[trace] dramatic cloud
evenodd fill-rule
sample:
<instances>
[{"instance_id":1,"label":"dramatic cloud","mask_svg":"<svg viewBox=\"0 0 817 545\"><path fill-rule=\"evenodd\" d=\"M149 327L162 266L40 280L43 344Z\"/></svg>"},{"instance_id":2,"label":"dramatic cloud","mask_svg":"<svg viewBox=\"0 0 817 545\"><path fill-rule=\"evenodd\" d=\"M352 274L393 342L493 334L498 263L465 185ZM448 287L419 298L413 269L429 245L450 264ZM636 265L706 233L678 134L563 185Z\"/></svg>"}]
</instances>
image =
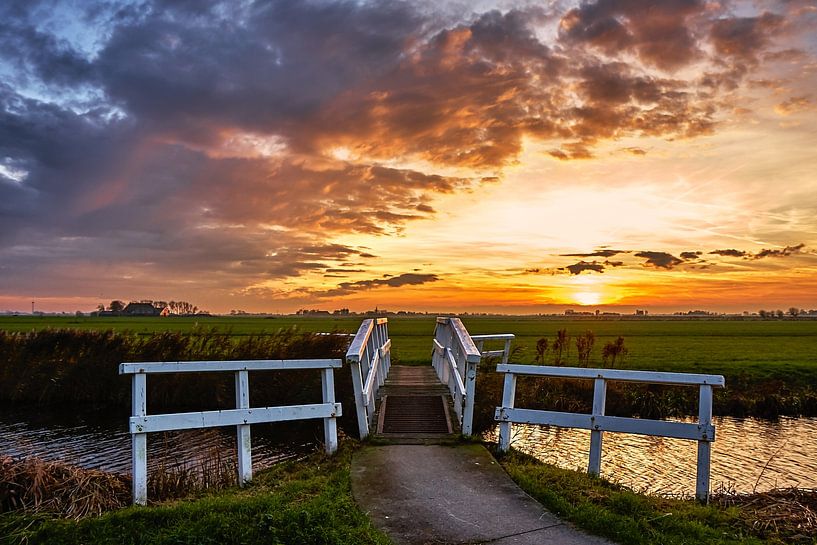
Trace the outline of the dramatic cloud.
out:
<instances>
[{"instance_id":1,"label":"dramatic cloud","mask_svg":"<svg viewBox=\"0 0 817 545\"><path fill-rule=\"evenodd\" d=\"M643 251L633 254L637 257L645 258L647 264L657 268L666 269L668 270L673 268L678 265L682 264L684 261L666 252L648 251Z\"/></svg>"},{"instance_id":2,"label":"dramatic cloud","mask_svg":"<svg viewBox=\"0 0 817 545\"><path fill-rule=\"evenodd\" d=\"M404 273L396 276L387 275L383 278L339 283L335 289L310 291L310 295L322 297L332 297L346 295L361 291L382 287L388 287L395 288L405 286L415 286L438 281L441 278L435 274Z\"/></svg>"},{"instance_id":3,"label":"dramatic cloud","mask_svg":"<svg viewBox=\"0 0 817 545\"><path fill-rule=\"evenodd\" d=\"M794 246L787 246L781 249L764 249L753 255L753 259L760 259L768 257L786 257L800 252L806 245L802 243Z\"/></svg>"},{"instance_id":4,"label":"dramatic cloud","mask_svg":"<svg viewBox=\"0 0 817 545\"><path fill-rule=\"evenodd\" d=\"M593 271L601 273L605 272L604 271L604 265L595 261L591 262L579 261L581 262L565 267L571 274L576 275L580 274L585 271Z\"/></svg>"},{"instance_id":5,"label":"dramatic cloud","mask_svg":"<svg viewBox=\"0 0 817 545\"><path fill-rule=\"evenodd\" d=\"M687 251L679 253L679 257L683 260L694 260L699 258L699 256L703 253L700 251Z\"/></svg>"},{"instance_id":6,"label":"dramatic cloud","mask_svg":"<svg viewBox=\"0 0 817 545\"><path fill-rule=\"evenodd\" d=\"M622 253L627 253L623 250L601 249L593 252L587 253L582 253L560 254L561 256L566 257L612 257Z\"/></svg>"},{"instance_id":7,"label":"dramatic cloud","mask_svg":"<svg viewBox=\"0 0 817 545\"><path fill-rule=\"evenodd\" d=\"M143 2L90 3L4 2L0 7L0 255L5 289L15 293L67 282L87 293L98 294L93 279L83 280L95 263L115 272L121 286L135 274L211 289L215 283L229 291L307 275L360 274L370 268L357 262L374 256L362 248L332 243L347 237L402 235L409 224L436 217L439 196L470 192L502 181L504 169L519 162L526 142L534 142L559 160L590 159L609 142L641 161L646 150L632 141L646 136L671 141L714 133L736 108L737 87L767 59L809 59L801 47L776 48L794 14L738 10L697 0L674 0L646 5L632 0L583 2L570 8L523 5L462 15L445 6L392 1L171 2L150 0ZM796 114L812 107L812 96L794 88L774 98L780 115ZM436 281L434 274L341 283L338 294L411 280ZM669 270L692 255L640 251L650 266ZM569 273L602 272L609 262L583 261L567 267ZM601 249L572 258L608 258L623 252ZM793 248L763 251L756 258L795 254Z\"/></svg>"},{"instance_id":8,"label":"dramatic cloud","mask_svg":"<svg viewBox=\"0 0 817 545\"><path fill-rule=\"evenodd\" d=\"M732 249L724 249L720 250L715 250L708 253L714 255L726 256L731 257L744 257L748 253L742 250Z\"/></svg>"}]
</instances>

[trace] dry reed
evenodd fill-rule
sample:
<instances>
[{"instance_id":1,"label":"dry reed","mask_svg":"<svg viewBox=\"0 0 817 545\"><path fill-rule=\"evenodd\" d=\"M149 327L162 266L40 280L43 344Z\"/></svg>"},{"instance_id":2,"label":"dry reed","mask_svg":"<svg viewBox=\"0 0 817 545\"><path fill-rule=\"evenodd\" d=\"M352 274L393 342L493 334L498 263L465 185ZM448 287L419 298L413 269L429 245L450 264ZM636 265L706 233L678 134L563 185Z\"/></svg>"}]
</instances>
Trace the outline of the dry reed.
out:
<instances>
[{"instance_id":1,"label":"dry reed","mask_svg":"<svg viewBox=\"0 0 817 545\"><path fill-rule=\"evenodd\" d=\"M33 458L20 459L0 458L0 513L15 511L31 513L43 513L65 518L78 519L89 516L93 516L131 505L131 476L81 468L60 462L51 462ZM192 465L170 466L163 463L151 469L148 485L148 493L151 503L186 497L208 490L216 490L226 488L237 484L235 460L225 458L219 448L212 448Z\"/></svg>"},{"instance_id":2,"label":"dry reed","mask_svg":"<svg viewBox=\"0 0 817 545\"><path fill-rule=\"evenodd\" d=\"M800 540L812 542L817 536L817 489L784 488L757 493L745 494L721 493L713 495L712 502L722 507L734 507L738 508L745 523L762 535L775 534L786 536L789 542Z\"/></svg>"},{"instance_id":3,"label":"dry reed","mask_svg":"<svg viewBox=\"0 0 817 545\"><path fill-rule=\"evenodd\" d=\"M57 514L63 517L77 519L91 515L98 515L106 511L122 507L128 505L131 497L130 482L126 477L101 471L84 469L57 462L48 462L37 459L14 460L7 457L0 460L0 511L19 511Z\"/></svg>"}]
</instances>

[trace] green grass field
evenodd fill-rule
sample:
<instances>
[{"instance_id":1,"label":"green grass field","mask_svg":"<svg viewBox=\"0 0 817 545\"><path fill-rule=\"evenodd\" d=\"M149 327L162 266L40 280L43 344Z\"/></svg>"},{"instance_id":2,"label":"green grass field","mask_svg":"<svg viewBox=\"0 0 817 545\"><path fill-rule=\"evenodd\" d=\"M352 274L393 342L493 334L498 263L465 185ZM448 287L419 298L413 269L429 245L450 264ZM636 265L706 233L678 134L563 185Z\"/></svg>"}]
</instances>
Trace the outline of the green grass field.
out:
<instances>
[{"instance_id":1,"label":"green grass field","mask_svg":"<svg viewBox=\"0 0 817 545\"><path fill-rule=\"evenodd\" d=\"M601 366L601 346L618 336L623 336L629 352L623 365L625 368L725 374L731 377L744 376L751 380L778 380L790 384L817 385L817 321L774 321L572 320L550 320L522 317L465 317L463 321L471 334L512 333L517 336L513 344L516 349L511 361L522 363L534 362L536 340L542 337L553 338L557 330L566 328L573 337L591 329L597 337L590 359L590 366ZM264 318L246 317L184 318L122 318L0 317L0 330L23 331L44 327L128 331L140 334L149 334L159 331L192 331L195 327L214 328L237 336L295 327L303 331L337 331L355 333L362 319L358 317L286 317ZM389 325L394 361L403 364L425 364L429 362L435 319L430 317L389 318ZM572 346L566 363L576 365L576 346Z\"/></svg>"}]
</instances>

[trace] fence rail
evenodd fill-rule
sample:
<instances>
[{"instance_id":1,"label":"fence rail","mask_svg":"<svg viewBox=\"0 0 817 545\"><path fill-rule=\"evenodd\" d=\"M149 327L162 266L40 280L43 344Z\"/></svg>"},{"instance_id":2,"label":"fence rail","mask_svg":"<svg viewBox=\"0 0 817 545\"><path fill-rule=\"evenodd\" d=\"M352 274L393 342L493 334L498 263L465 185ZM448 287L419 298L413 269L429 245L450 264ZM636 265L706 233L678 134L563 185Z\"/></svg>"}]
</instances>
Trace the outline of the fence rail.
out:
<instances>
[{"instance_id":1,"label":"fence rail","mask_svg":"<svg viewBox=\"0 0 817 545\"><path fill-rule=\"evenodd\" d=\"M489 335L472 335L471 338L475 343L483 358L488 357L501 357L501 363L505 364L509 363L511 343L515 336L514 334L491 334ZM485 350L483 349L485 341L504 341L504 347L500 350Z\"/></svg>"},{"instance_id":2,"label":"fence rail","mask_svg":"<svg viewBox=\"0 0 817 545\"><path fill-rule=\"evenodd\" d=\"M388 375L391 364L391 357L390 353L391 343L388 334L388 318L376 318L363 320L346 353L346 360L350 365L360 438L367 437L373 421L378 390L384 383Z\"/></svg>"},{"instance_id":3,"label":"fence rail","mask_svg":"<svg viewBox=\"0 0 817 545\"><path fill-rule=\"evenodd\" d=\"M336 418L342 414L341 404L335 402L334 378L333 370L342 366L341 359L318 359L314 360L262 360L122 363L119 368L120 374L132 374L132 415L128 422L132 439L133 503L143 505L147 503L147 433L176 430L236 425L237 433L238 481L241 486L252 479L252 468L250 424L320 418L324 421L324 439L326 451L333 454L338 446ZM147 375L159 373L186 373L191 372L233 372L235 376L236 409L147 415ZM290 370L295 369L315 369L321 371L322 387L322 404L251 408L249 398L249 371Z\"/></svg>"},{"instance_id":4,"label":"fence rail","mask_svg":"<svg viewBox=\"0 0 817 545\"><path fill-rule=\"evenodd\" d=\"M712 387L725 387L724 376L661 372L575 368L504 364L497 366L497 372L505 373L502 406L496 408L495 419L500 422L499 450L508 451L513 423L548 425L570 428L586 429L591 431L591 439L588 468L589 473L599 475L601 466L602 440L604 431L678 438L698 441L696 497L705 502L709 496L711 444L715 439L715 428L712 424ZM699 417L697 423L688 423L605 416L607 381L621 381L673 385L699 386ZM582 414L514 408L514 402L517 380L518 376L531 376L595 380L592 414Z\"/></svg>"}]
</instances>

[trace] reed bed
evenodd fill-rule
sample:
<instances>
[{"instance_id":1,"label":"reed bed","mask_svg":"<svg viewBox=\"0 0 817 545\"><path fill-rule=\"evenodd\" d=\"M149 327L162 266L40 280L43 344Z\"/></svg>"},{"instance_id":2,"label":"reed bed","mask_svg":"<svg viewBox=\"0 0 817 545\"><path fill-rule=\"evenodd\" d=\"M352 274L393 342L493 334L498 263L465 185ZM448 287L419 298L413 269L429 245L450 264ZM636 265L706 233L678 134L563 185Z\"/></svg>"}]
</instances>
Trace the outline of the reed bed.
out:
<instances>
[{"instance_id":1,"label":"reed bed","mask_svg":"<svg viewBox=\"0 0 817 545\"><path fill-rule=\"evenodd\" d=\"M760 493L740 494L725 492L713 495L712 502L722 508L736 507L745 523L761 535L770 535L785 536L788 543L803 542L813 543L817 536L817 489L783 488Z\"/></svg>"},{"instance_id":2,"label":"reed bed","mask_svg":"<svg viewBox=\"0 0 817 545\"><path fill-rule=\"evenodd\" d=\"M96 470L88 470L57 462L47 462L36 459L14 460L7 457L0 460L0 512L17 511L54 514L62 517L76 519L123 507L129 504L131 497L130 479L123 476Z\"/></svg>"},{"instance_id":3,"label":"reed bed","mask_svg":"<svg viewBox=\"0 0 817 545\"><path fill-rule=\"evenodd\" d=\"M129 506L132 500L132 481L130 476L102 471L81 468L61 462L45 461L36 458L14 459L7 457L0 459L0 513L8 512L40 513L63 518L78 519ZM148 485L148 496L153 503L193 496L205 491L218 490L237 485L237 472L234 460L226 458L220 449L214 448L204 453L194 464L170 465L163 463L150 471Z\"/></svg>"}]
</instances>

